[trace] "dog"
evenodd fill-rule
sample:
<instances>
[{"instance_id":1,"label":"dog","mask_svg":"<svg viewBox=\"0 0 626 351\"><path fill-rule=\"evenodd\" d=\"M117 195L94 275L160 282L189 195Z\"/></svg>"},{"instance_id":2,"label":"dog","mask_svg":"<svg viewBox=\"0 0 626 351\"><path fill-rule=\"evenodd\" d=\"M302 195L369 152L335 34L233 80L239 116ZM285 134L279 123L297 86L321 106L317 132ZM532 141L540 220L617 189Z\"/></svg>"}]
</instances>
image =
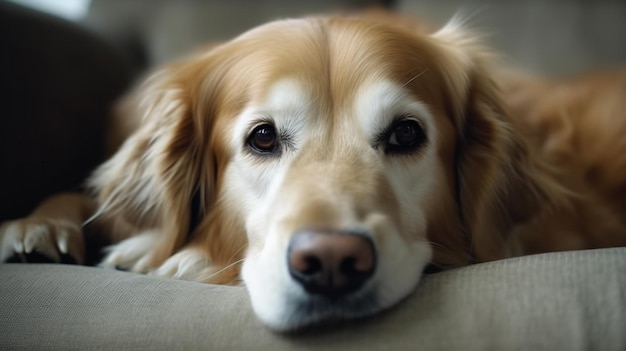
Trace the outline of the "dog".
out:
<instances>
[{"instance_id":1,"label":"dog","mask_svg":"<svg viewBox=\"0 0 626 351\"><path fill-rule=\"evenodd\" d=\"M626 245L626 70L596 73L570 80L548 80L501 70L477 36L454 19L438 31L426 31L418 24L381 14L360 16L343 15L282 20L260 26L228 42L197 53L157 70L123 100L113 114L108 135L112 156L96 170L88 181L90 192L83 194L60 194L44 201L30 216L3 224L1 258L36 251L56 260L65 253L81 264L85 259L85 241L103 234L111 243L100 266L217 284L245 284L258 318L275 330L294 330L322 322L370 315L398 303L415 289L427 266L445 269L535 253Z\"/></svg>"}]
</instances>

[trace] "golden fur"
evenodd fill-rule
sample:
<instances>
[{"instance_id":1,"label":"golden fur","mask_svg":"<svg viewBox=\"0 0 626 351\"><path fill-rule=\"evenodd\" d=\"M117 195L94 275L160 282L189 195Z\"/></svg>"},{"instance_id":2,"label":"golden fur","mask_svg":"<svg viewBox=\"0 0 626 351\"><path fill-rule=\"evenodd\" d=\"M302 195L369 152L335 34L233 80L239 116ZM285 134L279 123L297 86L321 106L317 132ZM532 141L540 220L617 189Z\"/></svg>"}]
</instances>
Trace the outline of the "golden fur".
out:
<instances>
[{"instance_id":1,"label":"golden fur","mask_svg":"<svg viewBox=\"0 0 626 351\"><path fill-rule=\"evenodd\" d=\"M110 127L112 157L95 172L89 183L94 192L97 210L80 217L50 213L42 208L28 218L5 224L3 236L27 237L27 224L54 217L75 225L92 216L93 222L85 227L107 228L114 244L140 234L152 239L148 250L131 262L110 261L136 272L157 272L176 277L176 269L166 261L186 249L198 253L193 276L182 277L211 283L232 284L240 281L241 262L252 252L288 242L290 233L313 224L335 228L343 225L345 203L358 218L377 212L396 228L403 242L427 241L432 249L431 263L444 269L533 253L626 245L626 70L597 73L570 80L548 80L497 70L489 52L480 46L474 36L453 23L434 33L427 33L413 23L379 14L368 17L335 16L276 22L251 31L234 40L159 69L120 103ZM284 233L269 243L260 235L251 235L245 209L233 193L233 163L250 156L237 154L229 133L236 128L237 117L249 106L266 101L273 84L287 78L305 83L317 112L316 123L329 132L315 137L318 142L298 148L298 158L291 161L278 191L280 202L261 203L257 206L275 206ZM425 231L415 229L404 200L400 201L382 161L352 144L346 116L360 91L381 77L392 81L428 107L437 138L430 147L443 171L420 204ZM392 161L402 169L421 160L419 154ZM60 196L43 203L83 203L87 200ZM271 161L255 160L251 165Z\"/></svg>"}]
</instances>

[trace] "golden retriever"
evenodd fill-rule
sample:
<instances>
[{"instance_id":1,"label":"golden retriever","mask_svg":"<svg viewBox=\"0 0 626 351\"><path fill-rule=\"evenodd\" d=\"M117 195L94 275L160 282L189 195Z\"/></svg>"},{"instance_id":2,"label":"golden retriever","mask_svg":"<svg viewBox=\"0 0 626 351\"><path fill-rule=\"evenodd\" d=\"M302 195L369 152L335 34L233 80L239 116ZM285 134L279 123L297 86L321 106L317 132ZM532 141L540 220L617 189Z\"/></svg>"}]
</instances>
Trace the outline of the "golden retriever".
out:
<instances>
[{"instance_id":1,"label":"golden retriever","mask_svg":"<svg viewBox=\"0 0 626 351\"><path fill-rule=\"evenodd\" d=\"M455 20L436 32L426 32L413 23L383 15L314 17L273 22L254 29L233 40L159 69L118 105L109 133L112 157L97 169L89 182L94 195L62 194L47 200L29 216L3 225L0 258L37 251L57 260L62 253L84 261L84 240L100 231L114 243L100 265L162 276L222 284L246 284L256 314L270 327L287 331L323 321L369 315L397 303L414 289L428 263L443 269L533 253L626 245L626 72L612 71L568 81L548 81L498 71L489 52Z\"/></svg>"}]
</instances>

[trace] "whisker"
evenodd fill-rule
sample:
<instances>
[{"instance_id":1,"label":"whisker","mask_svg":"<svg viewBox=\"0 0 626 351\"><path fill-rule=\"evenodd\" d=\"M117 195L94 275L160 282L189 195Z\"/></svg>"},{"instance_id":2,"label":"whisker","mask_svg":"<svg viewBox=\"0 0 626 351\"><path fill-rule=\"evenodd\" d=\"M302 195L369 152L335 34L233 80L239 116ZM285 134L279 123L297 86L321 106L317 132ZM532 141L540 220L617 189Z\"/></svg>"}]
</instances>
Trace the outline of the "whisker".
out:
<instances>
[{"instance_id":1,"label":"whisker","mask_svg":"<svg viewBox=\"0 0 626 351\"><path fill-rule=\"evenodd\" d=\"M451 249L442 244L430 241L426 242L434 248L439 248L455 256L459 254L458 252L454 251ZM467 248L462 251L466 256L466 257L470 263L471 262L475 263L477 261L471 252L471 249ZM445 267L444 266L438 265L433 262L430 263L433 264L441 268ZM471 241L470 244L471 246Z\"/></svg>"},{"instance_id":2,"label":"whisker","mask_svg":"<svg viewBox=\"0 0 626 351\"><path fill-rule=\"evenodd\" d=\"M453 252L452 250L445 246L439 243L434 242L430 241L426 242L431 246L443 249L449 252Z\"/></svg>"},{"instance_id":3,"label":"whisker","mask_svg":"<svg viewBox=\"0 0 626 351\"><path fill-rule=\"evenodd\" d=\"M206 276L199 276L200 280L205 281L206 281L218 275L232 267L243 262L244 260L245 259L241 259L227 265L219 270L210 274Z\"/></svg>"},{"instance_id":4,"label":"whisker","mask_svg":"<svg viewBox=\"0 0 626 351\"><path fill-rule=\"evenodd\" d=\"M247 248L247 246L249 245L245 244L235 251L233 253L228 260L229 261L231 261L238 253Z\"/></svg>"},{"instance_id":5,"label":"whisker","mask_svg":"<svg viewBox=\"0 0 626 351\"><path fill-rule=\"evenodd\" d=\"M415 80L421 76L426 72L427 72L427 69L424 69L423 71L417 74L410 79L405 83L402 85L401 89L403 89L405 88Z\"/></svg>"}]
</instances>

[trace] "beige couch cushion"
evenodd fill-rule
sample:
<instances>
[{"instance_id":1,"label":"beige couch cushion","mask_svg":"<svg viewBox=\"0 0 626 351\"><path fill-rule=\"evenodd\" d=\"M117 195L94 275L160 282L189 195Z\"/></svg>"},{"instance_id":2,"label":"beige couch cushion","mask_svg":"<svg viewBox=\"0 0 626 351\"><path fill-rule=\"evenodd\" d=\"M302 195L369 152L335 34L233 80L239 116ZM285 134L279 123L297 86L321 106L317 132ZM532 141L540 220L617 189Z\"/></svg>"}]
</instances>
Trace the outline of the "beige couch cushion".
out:
<instances>
[{"instance_id":1,"label":"beige couch cushion","mask_svg":"<svg viewBox=\"0 0 626 351\"><path fill-rule=\"evenodd\" d=\"M253 315L244 288L214 286L77 266L0 264L0 349L84 349L93 348L122 349L209 349L232 350L242 349L267 350L287 349L374 350L401 350L410 349L433 350L626 350L626 248L538 255L478 265L428 276L413 296L392 310L371 318L295 335L276 334L262 326Z\"/></svg>"}]
</instances>

